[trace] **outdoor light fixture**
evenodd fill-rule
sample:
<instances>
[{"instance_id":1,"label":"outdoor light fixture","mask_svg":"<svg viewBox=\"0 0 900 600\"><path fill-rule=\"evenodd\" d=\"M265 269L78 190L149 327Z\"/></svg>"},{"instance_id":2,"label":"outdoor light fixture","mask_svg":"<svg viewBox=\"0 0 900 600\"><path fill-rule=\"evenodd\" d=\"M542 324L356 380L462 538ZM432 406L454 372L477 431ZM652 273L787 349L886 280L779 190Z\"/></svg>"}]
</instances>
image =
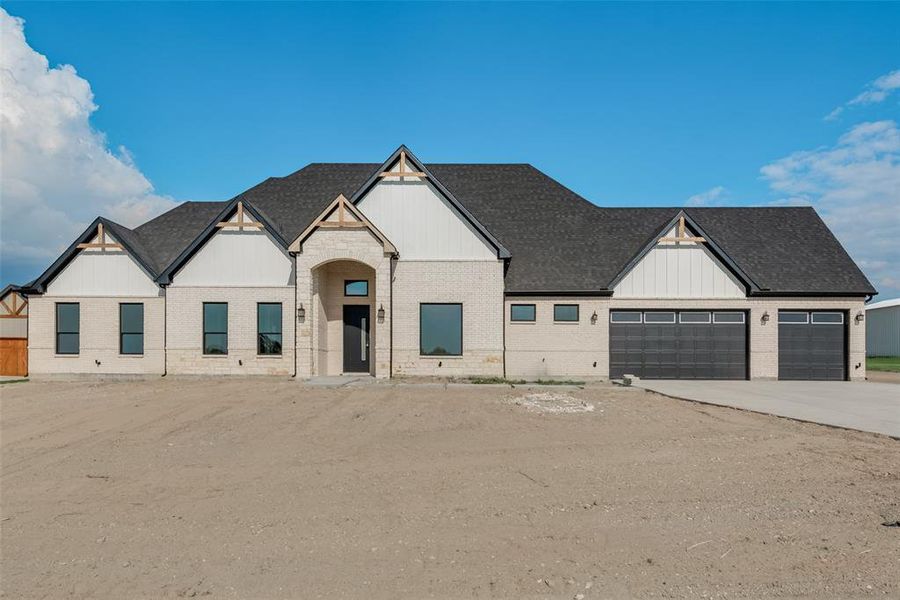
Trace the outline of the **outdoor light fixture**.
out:
<instances>
[{"instance_id":1,"label":"outdoor light fixture","mask_svg":"<svg viewBox=\"0 0 900 600\"><path fill-rule=\"evenodd\" d=\"M596 324L598 317L598 315L596 311L594 311L590 318L592 324Z\"/></svg>"},{"instance_id":2,"label":"outdoor light fixture","mask_svg":"<svg viewBox=\"0 0 900 600\"><path fill-rule=\"evenodd\" d=\"M858 324L864 321L865 317L864 313L860 310L855 316L855 320L857 324Z\"/></svg>"},{"instance_id":3,"label":"outdoor light fixture","mask_svg":"<svg viewBox=\"0 0 900 600\"><path fill-rule=\"evenodd\" d=\"M379 322L383 322L384 320L385 314L385 310L382 303L378 308L377 313L377 317Z\"/></svg>"},{"instance_id":4,"label":"outdoor light fixture","mask_svg":"<svg viewBox=\"0 0 900 600\"><path fill-rule=\"evenodd\" d=\"M761 322L764 324L768 322L770 318L770 316L768 312L766 312L768 311L764 312L761 318Z\"/></svg>"},{"instance_id":5,"label":"outdoor light fixture","mask_svg":"<svg viewBox=\"0 0 900 600\"><path fill-rule=\"evenodd\" d=\"M304 308L302 303L301 303L297 310L297 314L298 320L303 321L304 321L305 317L305 308Z\"/></svg>"}]
</instances>

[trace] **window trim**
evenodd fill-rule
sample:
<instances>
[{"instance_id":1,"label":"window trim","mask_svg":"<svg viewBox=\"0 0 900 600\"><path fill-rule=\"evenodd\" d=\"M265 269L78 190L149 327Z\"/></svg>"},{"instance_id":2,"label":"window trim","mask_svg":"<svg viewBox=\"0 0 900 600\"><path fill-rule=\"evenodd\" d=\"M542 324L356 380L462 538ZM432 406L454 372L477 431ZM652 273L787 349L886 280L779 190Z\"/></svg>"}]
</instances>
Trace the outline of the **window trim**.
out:
<instances>
[{"instance_id":1,"label":"window trim","mask_svg":"<svg viewBox=\"0 0 900 600\"><path fill-rule=\"evenodd\" d=\"M257 302L257 339L256 348L258 357L279 357L284 355L283 351L284 347L283 332L284 310L282 302ZM275 305L279 306L281 317L279 321L279 329L278 334L281 338L280 351L276 353L261 353L260 351L259 337L263 332L260 331L260 307L264 305ZM264 332L269 335L275 332Z\"/></svg>"},{"instance_id":2,"label":"window trim","mask_svg":"<svg viewBox=\"0 0 900 600\"><path fill-rule=\"evenodd\" d=\"M610 323L623 324L639 324L643 323L643 311L610 311ZM614 317L624 314L633 314L638 316L637 320L614 320Z\"/></svg>"},{"instance_id":3,"label":"window trim","mask_svg":"<svg viewBox=\"0 0 900 600\"><path fill-rule=\"evenodd\" d=\"M778 325L806 325L810 323L810 311L778 311ZM805 319L803 322L798 321L782 321L781 318L782 314L800 314L804 315Z\"/></svg>"},{"instance_id":4,"label":"window trim","mask_svg":"<svg viewBox=\"0 0 900 600\"><path fill-rule=\"evenodd\" d=\"M656 311L644 311L643 320L645 324L655 325L668 324L676 324L677 320L676 311L665 311L660 310ZM649 314L663 314L672 316L671 320L661 321L648 321L646 317Z\"/></svg>"},{"instance_id":5,"label":"window trim","mask_svg":"<svg viewBox=\"0 0 900 600\"><path fill-rule=\"evenodd\" d=\"M746 316L745 312L741 311L713 311L713 324L722 324L729 325L746 324ZM740 316L740 321L717 321L715 316L719 314L732 314Z\"/></svg>"},{"instance_id":6,"label":"window trim","mask_svg":"<svg viewBox=\"0 0 900 600\"><path fill-rule=\"evenodd\" d=\"M344 282L344 297L359 298L369 298L369 279L345 279ZM366 294L351 294L347 293L347 289L348 285L355 283L366 283Z\"/></svg>"},{"instance_id":7,"label":"window trim","mask_svg":"<svg viewBox=\"0 0 900 600\"><path fill-rule=\"evenodd\" d=\"M678 323L681 324L691 325L710 324L712 323L712 311L679 311L678 316ZM707 315L707 320L703 321L686 321L682 318L685 314L696 315Z\"/></svg>"},{"instance_id":8,"label":"window trim","mask_svg":"<svg viewBox=\"0 0 900 600\"><path fill-rule=\"evenodd\" d=\"M511 303L510 308L509 319L511 323L532 323L536 322L536 304L532 303ZM532 311L532 319L517 319L513 318L513 307L531 307Z\"/></svg>"},{"instance_id":9,"label":"window trim","mask_svg":"<svg viewBox=\"0 0 900 600\"><path fill-rule=\"evenodd\" d=\"M80 302L57 302L54 304L55 332L55 354L61 356L76 356L80 355ZM70 331L60 332L59 327L59 307L64 305L69 306L76 306L78 311L78 331L74 332ZM59 348L59 337L60 333L72 335L73 333L78 335L78 348L76 352L61 352Z\"/></svg>"},{"instance_id":10,"label":"window trim","mask_svg":"<svg viewBox=\"0 0 900 600\"><path fill-rule=\"evenodd\" d=\"M145 314L144 302L119 302L119 355L124 356L133 356L140 357L144 356ZM137 353L133 352L124 352L123 336L126 334L131 335L137 335L132 332L123 332L122 310L124 306L141 306L141 352Z\"/></svg>"},{"instance_id":11,"label":"window trim","mask_svg":"<svg viewBox=\"0 0 900 600\"><path fill-rule=\"evenodd\" d=\"M843 312L839 311L811 311L809 323L813 325L843 325L845 320ZM817 314L828 314L830 315L835 314L840 316L840 322L817 322L815 318Z\"/></svg>"},{"instance_id":12,"label":"window trim","mask_svg":"<svg viewBox=\"0 0 900 600\"><path fill-rule=\"evenodd\" d=\"M580 323L580 303L554 303L553 308L553 323ZM573 305L576 309L575 319L557 319L556 311L557 307L572 307Z\"/></svg>"},{"instance_id":13,"label":"window trim","mask_svg":"<svg viewBox=\"0 0 900 600\"><path fill-rule=\"evenodd\" d=\"M419 302L419 356L425 358L455 358L461 357L465 354L464 339L464 311L462 302ZM460 354L428 354L423 352L422 341L422 335L423 331L422 322L422 318L423 314L422 309L423 306L436 306L460 306L460 312L459 342Z\"/></svg>"},{"instance_id":14,"label":"window trim","mask_svg":"<svg viewBox=\"0 0 900 600\"><path fill-rule=\"evenodd\" d=\"M202 303L202 308L201 351L202 355L206 357L226 357L229 353L228 327L229 319L228 321L229 302L211 301ZM216 353L207 353L205 339L207 334L221 335L223 332L207 332L206 325L206 305L214 305L220 304L225 306L225 352L220 354Z\"/></svg>"}]
</instances>

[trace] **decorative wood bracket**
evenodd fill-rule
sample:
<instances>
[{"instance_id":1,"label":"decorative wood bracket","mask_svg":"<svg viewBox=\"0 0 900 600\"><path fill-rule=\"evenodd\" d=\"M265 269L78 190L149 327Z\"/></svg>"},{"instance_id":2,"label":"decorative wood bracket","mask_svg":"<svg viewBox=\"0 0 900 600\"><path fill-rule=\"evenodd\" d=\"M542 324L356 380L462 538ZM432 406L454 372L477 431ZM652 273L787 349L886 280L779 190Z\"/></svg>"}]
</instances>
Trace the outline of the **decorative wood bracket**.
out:
<instances>
[{"instance_id":1,"label":"decorative wood bracket","mask_svg":"<svg viewBox=\"0 0 900 600\"><path fill-rule=\"evenodd\" d=\"M411 177L424 178L428 176L424 172L412 171L406 171L406 152L401 149L398 167L398 171L392 172L387 171L379 173L379 177L397 177L402 179L405 177Z\"/></svg>"},{"instance_id":2,"label":"decorative wood bracket","mask_svg":"<svg viewBox=\"0 0 900 600\"><path fill-rule=\"evenodd\" d=\"M396 253L396 249L393 244L341 193L320 213L319 217L308 226L289 246L289 252L302 252L302 243L318 228L339 228L368 229L381 243L386 252ZM328 220L336 214L338 220Z\"/></svg>"},{"instance_id":3,"label":"decorative wood bracket","mask_svg":"<svg viewBox=\"0 0 900 600\"><path fill-rule=\"evenodd\" d=\"M106 243L106 236L104 226L102 222L99 222L97 230L97 235L98 243L82 243L77 245L77 249L115 249L122 250L124 249L122 245L117 243Z\"/></svg>"},{"instance_id":4,"label":"decorative wood bracket","mask_svg":"<svg viewBox=\"0 0 900 600\"><path fill-rule=\"evenodd\" d=\"M663 237L658 240L658 244L687 242L698 243L706 242L705 238L701 237L694 237L686 235L685 224L685 218L683 215L679 217L677 233L676 237Z\"/></svg>"},{"instance_id":5,"label":"decorative wood bracket","mask_svg":"<svg viewBox=\"0 0 900 600\"><path fill-rule=\"evenodd\" d=\"M245 212L243 206L242 201L237 202L237 220L233 222L231 221L223 221L216 224L216 227L221 228L229 228L234 227L241 231L245 228L260 229L264 229L264 224L259 222L245 220Z\"/></svg>"},{"instance_id":6,"label":"decorative wood bracket","mask_svg":"<svg viewBox=\"0 0 900 600\"><path fill-rule=\"evenodd\" d=\"M357 219L347 220L347 213L353 211L347 207L349 202L342 193L336 200L337 206L338 221L331 221L326 219L334 212L330 211L321 217L314 223L314 227L339 228L363 228L368 227L366 223Z\"/></svg>"},{"instance_id":7,"label":"decorative wood bracket","mask_svg":"<svg viewBox=\"0 0 900 600\"><path fill-rule=\"evenodd\" d=\"M16 293L12 293L8 296L11 298L12 306L8 305L5 299L0 301L0 305L9 313L0 315L0 318L27 318L27 315L21 314L24 309L27 305L27 300ZM21 304L18 304L17 300L21 300Z\"/></svg>"}]
</instances>

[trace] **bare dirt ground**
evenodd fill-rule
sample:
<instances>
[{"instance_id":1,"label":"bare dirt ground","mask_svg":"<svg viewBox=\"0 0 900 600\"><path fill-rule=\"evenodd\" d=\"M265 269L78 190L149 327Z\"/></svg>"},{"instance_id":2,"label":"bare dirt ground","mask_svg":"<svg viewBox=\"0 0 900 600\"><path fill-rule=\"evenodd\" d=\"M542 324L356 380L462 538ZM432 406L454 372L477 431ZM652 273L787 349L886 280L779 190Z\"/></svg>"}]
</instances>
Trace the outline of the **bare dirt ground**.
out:
<instances>
[{"instance_id":1,"label":"bare dirt ground","mask_svg":"<svg viewBox=\"0 0 900 600\"><path fill-rule=\"evenodd\" d=\"M23 383L0 386L2 596L9 598L131 598L182 597L271 598L770 598L867 598L900 596L900 528L881 525L900 500L900 441L676 400L637 390L600 385L564 392L574 397L531 396L522 388L375 385L318 390L285 380L161 380L126 383Z\"/></svg>"}]
</instances>

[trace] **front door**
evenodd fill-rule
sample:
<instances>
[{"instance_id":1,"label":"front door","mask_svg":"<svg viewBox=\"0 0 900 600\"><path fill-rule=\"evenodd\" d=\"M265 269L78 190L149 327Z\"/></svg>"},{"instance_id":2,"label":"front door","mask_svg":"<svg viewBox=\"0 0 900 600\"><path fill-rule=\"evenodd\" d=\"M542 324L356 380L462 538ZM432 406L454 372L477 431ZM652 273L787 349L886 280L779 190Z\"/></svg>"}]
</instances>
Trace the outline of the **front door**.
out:
<instances>
[{"instance_id":1,"label":"front door","mask_svg":"<svg viewBox=\"0 0 900 600\"><path fill-rule=\"evenodd\" d=\"M343 372L348 373L370 373L369 330L370 318L369 313L371 308L367 305L344 305L343 310Z\"/></svg>"}]
</instances>

